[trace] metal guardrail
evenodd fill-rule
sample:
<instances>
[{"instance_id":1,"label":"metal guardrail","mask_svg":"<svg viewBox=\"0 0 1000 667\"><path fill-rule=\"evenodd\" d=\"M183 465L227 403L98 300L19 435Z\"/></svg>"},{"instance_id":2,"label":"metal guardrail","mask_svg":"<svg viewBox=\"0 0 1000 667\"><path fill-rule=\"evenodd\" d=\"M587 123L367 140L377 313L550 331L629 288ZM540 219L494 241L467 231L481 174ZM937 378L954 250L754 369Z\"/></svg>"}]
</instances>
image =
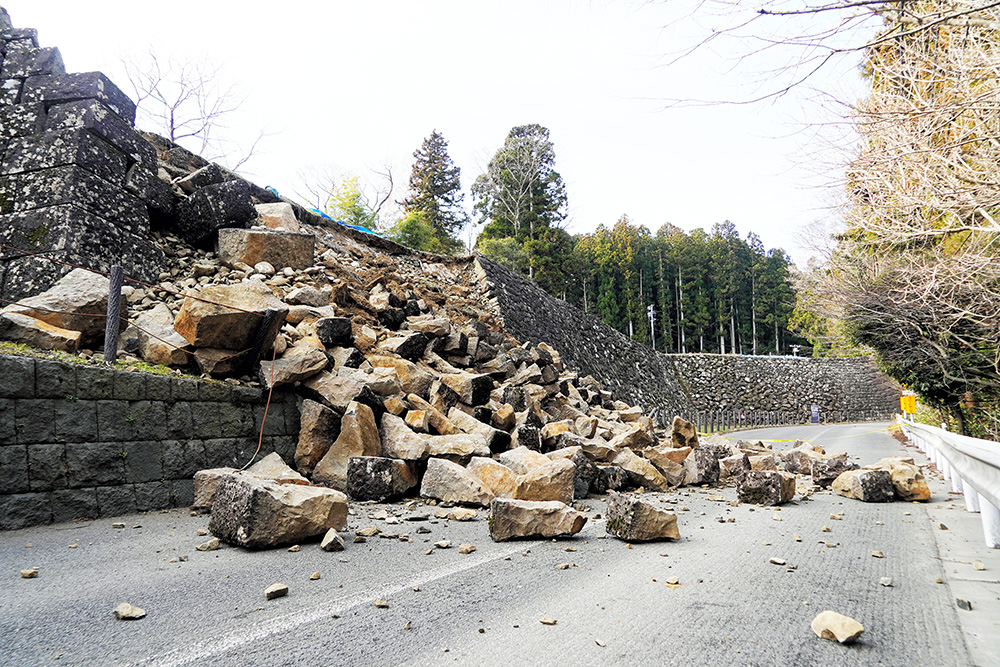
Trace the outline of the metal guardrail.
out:
<instances>
[{"instance_id":1,"label":"metal guardrail","mask_svg":"<svg viewBox=\"0 0 1000 667\"><path fill-rule=\"evenodd\" d=\"M963 436L939 428L897 419L907 436L939 468L945 479L952 482L952 492L964 494L967 512L980 512L986 545L991 548L1000 548L1000 443Z\"/></svg>"}]
</instances>

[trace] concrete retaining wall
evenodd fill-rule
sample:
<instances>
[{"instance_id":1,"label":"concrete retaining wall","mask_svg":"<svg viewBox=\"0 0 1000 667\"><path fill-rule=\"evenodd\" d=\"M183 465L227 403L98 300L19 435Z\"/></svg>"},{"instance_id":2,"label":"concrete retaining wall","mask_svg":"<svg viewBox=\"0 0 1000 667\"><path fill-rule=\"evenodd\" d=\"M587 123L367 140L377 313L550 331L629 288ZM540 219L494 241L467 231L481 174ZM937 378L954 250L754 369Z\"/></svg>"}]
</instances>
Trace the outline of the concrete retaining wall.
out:
<instances>
[{"instance_id":1,"label":"concrete retaining wall","mask_svg":"<svg viewBox=\"0 0 1000 667\"><path fill-rule=\"evenodd\" d=\"M0 529L15 529L31 525L191 505L194 472L207 467L244 465L255 451L267 394L259 389L46 360L0 355ZM290 461L298 439L299 411L296 396L275 392L265 425L262 455L275 451Z\"/></svg>"}]
</instances>

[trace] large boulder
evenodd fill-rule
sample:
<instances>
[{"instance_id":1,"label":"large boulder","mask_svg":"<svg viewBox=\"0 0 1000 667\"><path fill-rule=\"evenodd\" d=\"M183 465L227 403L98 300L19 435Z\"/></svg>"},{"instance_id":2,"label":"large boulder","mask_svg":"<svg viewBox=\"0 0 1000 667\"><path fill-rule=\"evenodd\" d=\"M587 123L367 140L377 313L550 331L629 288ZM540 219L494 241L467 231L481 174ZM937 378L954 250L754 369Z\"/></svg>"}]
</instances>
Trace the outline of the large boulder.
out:
<instances>
[{"instance_id":1,"label":"large boulder","mask_svg":"<svg viewBox=\"0 0 1000 667\"><path fill-rule=\"evenodd\" d=\"M720 480L726 480L740 477L751 470L749 459L745 453L741 452L740 453L719 459L720 473Z\"/></svg>"},{"instance_id":2,"label":"large boulder","mask_svg":"<svg viewBox=\"0 0 1000 667\"><path fill-rule=\"evenodd\" d=\"M235 468L227 467L200 470L195 473L193 481L193 501L190 509L196 511L206 511L211 509L220 482L237 471Z\"/></svg>"},{"instance_id":3,"label":"large boulder","mask_svg":"<svg viewBox=\"0 0 1000 667\"><path fill-rule=\"evenodd\" d=\"M517 476L510 468L492 459L484 457L473 457L466 468L474 474L499 498L509 498L513 496Z\"/></svg>"},{"instance_id":4,"label":"large boulder","mask_svg":"<svg viewBox=\"0 0 1000 667\"><path fill-rule=\"evenodd\" d=\"M212 285L205 288L195 298L189 297L185 299L174 323L175 330L191 344L197 347L219 348L229 350L241 350L249 348L253 345L264 314L270 307L277 310L274 326L265 339L263 349L269 349L288 312L288 308L274 296L266 285L257 281L229 285Z\"/></svg>"},{"instance_id":5,"label":"large boulder","mask_svg":"<svg viewBox=\"0 0 1000 667\"><path fill-rule=\"evenodd\" d=\"M862 469L845 471L834 480L831 487L837 494L866 502L890 502L894 500L895 492L891 473L886 470L867 470Z\"/></svg>"},{"instance_id":6,"label":"large boulder","mask_svg":"<svg viewBox=\"0 0 1000 667\"><path fill-rule=\"evenodd\" d=\"M138 352L142 359L152 364L181 366L187 364L190 358L185 350L189 342L174 329L174 314L166 304L160 303L151 309L140 314L135 318L136 335L138 342Z\"/></svg>"},{"instance_id":7,"label":"large boulder","mask_svg":"<svg viewBox=\"0 0 1000 667\"><path fill-rule=\"evenodd\" d=\"M548 464L551 460L544 455L524 447L518 447L502 453L498 458L499 462L506 466L519 475L527 473L532 469L539 466Z\"/></svg>"},{"instance_id":8,"label":"large boulder","mask_svg":"<svg viewBox=\"0 0 1000 667\"><path fill-rule=\"evenodd\" d=\"M296 468L303 474L312 475L317 465L327 453L340 431L341 415L317 402L304 398L300 411L300 426L299 437L294 457Z\"/></svg>"},{"instance_id":9,"label":"large boulder","mask_svg":"<svg viewBox=\"0 0 1000 667\"><path fill-rule=\"evenodd\" d=\"M342 490L347 488L349 460L353 457L377 457L381 451L381 442L373 411L367 405L352 401L348 406L341 420L339 435L316 465L313 474L314 482Z\"/></svg>"},{"instance_id":10,"label":"large boulder","mask_svg":"<svg viewBox=\"0 0 1000 667\"><path fill-rule=\"evenodd\" d=\"M572 456L571 460L575 467L574 478L574 499L583 499L588 496L592 488L593 484L599 473L598 469L594 462L585 454L581 450Z\"/></svg>"},{"instance_id":11,"label":"large boulder","mask_svg":"<svg viewBox=\"0 0 1000 667\"><path fill-rule=\"evenodd\" d=\"M296 233L300 232L300 226L291 204L284 202L272 203L258 204L254 207L258 215L259 222L262 226L272 229Z\"/></svg>"},{"instance_id":12,"label":"large boulder","mask_svg":"<svg viewBox=\"0 0 1000 667\"><path fill-rule=\"evenodd\" d=\"M819 486L825 488L829 487L838 476L845 471L857 469L858 465L845 459L835 458L821 459L813 461L811 466L813 482Z\"/></svg>"},{"instance_id":13,"label":"large boulder","mask_svg":"<svg viewBox=\"0 0 1000 667\"><path fill-rule=\"evenodd\" d=\"M412 393L406 395L406 399L413 408L424 411L427 415L430 426L434 431L440 435L455 435L463 432L453 423L452 423L444 413L416 394Z\"/></svg>"},{"instance_id":14,"label":"large boulder","mask_svg":"<svg viewBox=\"0 0 1000 667\"><path fill-rule=\"evenodd\" d=\"M700 447L692 450L691 454L684 461L685 473L684 483L689 485L702 484L714 484L718 482L720 471L719 462L711 448Z\"/></svg>"},{"instance_id":15,"label":"large boulder","mask_svg":"<svg viewBox=\"0 0 1000 667\"><path fill-rule=\"evenodd\" d=\"M182 237L193 245L201 247L211 247L220 236L218 232L224 228L246 228L256 215L252 201L248 182L238 179L204 186L179 203L177 209L177 217L179 230ZM247 262L252 266L255 262Z\"/></svg>"},{"instance_id":16,"label":"large boulder","mask_svg":"<svg viewBox=\"0 0 1000 667\"><path fill-rule=\"evenodd\" d=\"M608 498L606 515L606 530L608 534L630 542L639 542L680 538L676 514L656 507L632 495L617 493Z\"/></svg>"},{"instance_id":17,"label":"large boulder","mask_svg":"<svg viewBox=\"0 0 1000 667\"><path fill-rule=\"evenodd\" d=\"M472 406L482 405L488 402L493 388L493 379L488 375L477 375L464 373L448 373L441 375L440 381L455 392L463 403Z\"/></svg>"},{"instance_id":18,"label":"large boulder","mask_svg":"<svg viewBox=\"0 0 1000 667\"><path fill-rule=\"evenodd\" d=\"M37 295L23 298L16 304L3 308L3 313L16 313L34 318L59 329L79 332L79 346L92 348L98 347L104 342L108 298L110 289L109 278L84 269L73 269L48 290ZM127 301L122 299L122 313L123 322L127 320Z\"/></svg>"},{"instance_id":19,"label":"large boulder","mask_svg":"<svg viewBox=\"0 0 1000 667\"><path fill-rule=\"evenodd\" d=\"M218 233L218 253L221 260L230 265L242 262L252 267L261 262L266 262L278 269L289 267L296 269L308 268L314 263L315 237L311 234L306 234L264 229L220 229Z\"/></svg>"},{"instance_id":20,"label":"large boulder","mask_svg":"<svg viewBox=\"0 0 1000 667\"><path fill-rule=\"evenodd\" d=\"M401 496L416 486L419 482L413 463L395 459L369 456L350 457L347 468L347 491L350 497L356 500L381 502Z\"/></svg>"},{"instance_id":21,"label":"large boulder","mask_svg":"<svg viewBox=\"0 0 1000 667\"><path fill-rule=\"evenodd\" d=\"M696 426L692 423L684 419L679 416L675 416L672 423L671 442L674 447L686 447L697 448L699 444Z\"/></svg>"},{"instance_id":22,"label":"large boulder","mask_svg":"<svg viewBox=\"0 0 1000 667\"><path fill-rule=\"evenodd\" d=\"M571 503L574 497L574 481L576 466L568 459L559 459L533 468L516 478L513 493L514 499L542 501L557 500L567 504Z\"/></svg>"},{"instance_id":23,"label":"large boulder","mask_svg":"<svg viewBox=\"0 0 1000 667\"><path fill-rule=\"evenodd\" d=\"M325 369L328 364L328 358L322 350L306 345L292 347L282 356L274 360L261 360L259 368L258 377L267 388L287 386L303 381Z\"/></svg>"},{"instance_id":24,"label":"large boulder","mask_svg":"<svg viewBox=\"0 0 1000 667\"><path fill-rule=\"evenodd\" d=\"M2 312L0 316L0 340L5 340L25 344L35 348L56 350L67 352L76 352L80 344L80 332L57 327L30 316L18 313Z\"/></svg>"},{"instance_id":25,"label":"large boulder","mask_svg":"<svg viewBox=\"0 0 1000 667\"><path fill-rule=\"evenodd\" d=\"M253 474L258 477L270 480L282 484L288 484L310 486L309 480L286 464L279 454L272 452L261 459L248 468L246 472Z\"/></svg>"},{"instance_id":26,"label":"large boulder","mask_svg":"<svg viewBox=\"0 0 1000 667\"><path fill-rule=\"evenodd\" d=\"M497 542L521 538L553 538L570 536L579 533L587 522L587 516L558 501L533 501L497 498L490 504L489 530L491 538Z\"/></svg>"},{"instance_id":27,"label":"large boulder","mask_svg":"<svg viewBox=\"0 0 1000 667\"><path fill-rule=\"evenodd\" d=\"M890 472L895 493L901 499L911 501L925 501L930 500L930 490L921 471L912 458L892 457L881 460L872 466L865 467L886 470Z\"/></svg>"},{"instance_id":28,"label":"large boulder","mask_svg":"<svg viewBox=\"0 0 1000 667\"><path fill-rule=\"evenodd\" d=\"M362 376L353 372L355 369L343 368L334 373L327 371L321 371L303 382L303 386L312 392L317 399L332 408L340 412L344 412L353 400L371 407L377 417L385 408L380 397L365 383Z\"/></svg>"},{"instance_id":29,"label":"large boulder","mask_svg":"<svg viewBox=\"0 0 1000 667\"><path fill-rule=\"evenodd\" d=\"M479 477L459 464L439 458L430 458L421 483L420 493L422 497L433 498L441 501L473 505L488 506L494 498L492 491L483 484Z\"/></svg>"},{"instance_id":30,"label":"large boulder","mask_svg":"<svg viewBox=\"0 0 1000 667\"><path fill-rule=\"evenodd\" d=\"M651 462L637 455L630 449L624 447L615 457L611 463L625 470L629 475L634 485L655 489L665 489L668 485L667 480Z\"/></svg>"},{"instance_id":31,"label":"large boulder","mask_svg":"<svg viewBox=\"0 0 1000 667\"><path fill-rule=\"evenodd\" d=\"M738 497L740 502L745 503L763 505L781 505L792 500L795 493L795 478L793 474L782 471L758 471L752 470L736 479Z\"/></svg>"},{"instance_id":32,"label":"large boulder","mask_svg":"<svg viewBox=\"0 0 1000 667\"><path fill-rule=\"evenodd\" d=\"M220 481L213 500L209 530L215 536L232 544L252 549L260 549L304 541L324 534L330 529L343 530L347 524L347 497L341 492L328 488L278 483L249 474L234 473Z\"/></svg>"},{"instance_id":33,"label":"large boulder","mask_svg":"<svg viewBox=\"0 0 1000 667\"><path fill-rule=\"evenodd\" d=\"M490 450L495 452L506 450L511 442L509 434L494 428L464 412L457 407L453 407L448 413L448 419L465 433L481 436L485 439Z\"/></svg>"}]
</instances>

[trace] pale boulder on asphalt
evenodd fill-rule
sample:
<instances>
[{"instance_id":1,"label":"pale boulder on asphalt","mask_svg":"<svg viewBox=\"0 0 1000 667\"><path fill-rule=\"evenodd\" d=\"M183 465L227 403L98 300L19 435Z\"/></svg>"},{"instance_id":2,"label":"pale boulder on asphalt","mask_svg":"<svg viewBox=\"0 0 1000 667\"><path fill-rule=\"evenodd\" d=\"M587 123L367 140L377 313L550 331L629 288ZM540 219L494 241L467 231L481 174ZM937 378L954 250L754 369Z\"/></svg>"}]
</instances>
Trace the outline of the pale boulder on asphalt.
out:
<instances>
[{"instance_id":1,"label":"pale boulder on asphalt","mask_svg":"<svg viewBox=\"0 0 1000 667\"><path fill-rule=\"evenodd\" d=\"M520 538L550 538L570 536L579 533L587 522L587 516L558 501L532 501L497 498L490 505L489 529L491 538L497 542Z\"/></svg>"}]
</instances>

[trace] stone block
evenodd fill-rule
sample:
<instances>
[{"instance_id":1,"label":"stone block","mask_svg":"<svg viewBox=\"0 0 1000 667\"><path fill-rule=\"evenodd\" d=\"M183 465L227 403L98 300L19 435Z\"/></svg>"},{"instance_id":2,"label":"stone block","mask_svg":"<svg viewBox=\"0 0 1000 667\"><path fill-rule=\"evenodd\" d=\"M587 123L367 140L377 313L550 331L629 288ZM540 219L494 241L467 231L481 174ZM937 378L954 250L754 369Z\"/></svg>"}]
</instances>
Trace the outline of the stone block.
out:
<instances>
[{"instance_id":1,"label":"stone block","mask_svg":"<svg viewBox=\"0 0 1000 667\"><path fill-rule=\"evenodd\" d=\"M217 407L217 412L221 433L236 438L257 435L254 418L254 410L252 406L220 402ZM269 422L272 417L269 413Z\"/></svg>"},{"instance_id":2,"label":"stone block","mask_svg":"<svg viewBox=\"0 0 1000 667\"><path fill-rule=\"evenodd\" d=\"M233 466L237 464L237 440L228 438L217 438L213 439L205 439L203 443L205 454L205 466L209 468ZM243 465L241 460L239 465Z\"/></svg>"},{"instance_id":3,"label":"stone block","mask_svg":"<svg viewBox=\"0 0 1000 667\"><path fill-rule=\"evenodd\" d=\"M14 138L25 137L41 133L44 128L46 117L44 105L37 103L31 104L18 104L4 107L0 107L0 139L5 140Z\"/></svg>"},{"instance_id":4,"label":"stone block","mask_svg":"<svg viewBox=\"0 0 1000 667\"><path fill-rule=\"evenodd\" d=\"M178 199L168 184L160 180L154 171L142 164L136 162L127 170L125 185L126 190L144 202L150 210L151 223L156 227L170 226L174 219Z\"/></svg>"},{"instance_id":5,"label":"stone block","mask_svg":"<svg viewBox=\"0 0 1000 667\"><path fill-rule=\"evenodd\" d=\"M80 399L87 400L100 400L111 399L113 395L113 374L104 368L81 366L76 370L77 382L76 396Z\"/></svg>"},{"instance_id":6,"label":"stone block","mask_svg":"<svg viewBox=\"0 0 1000 667\"><path fill-rule=\"evenodd\" d=\"M421 497L432 498L446 502L484 506L488 506L495 496L482 482L477 476L459 464L439 458L430 458L428 462L426 471L421 482L420 493Z\"/></svg>"},{"instance_id":7,"label":"stone block","mask_svg":"<svg viewBox=\"0 0 1000 667\"><path fill-rule=\"evenodd\" d=\"M0 340L12 341L40 349L56 350L73 353L80 347L80 333L53 326L33 317L11 312L0 312Z\"/></svg>"},{"instance_id":8,"label":"stone block","mask_svg":"<svg viewBox=\"0 0 1000 667\"><path fill-rule=\"evenodd\" d=\"M132 402L130 417L134 419L135 430L134 439L139 440L160 440L165 438L164 427L166 420L166 404L161 401L145 401Z\"/></svg>"},{"instance_id":9,"label":"stone block","mask_svg":"<svg viewBox=\"0 0 1000 667\"><path fill-rule=\"evenodd\" d=\"M24 494L10 494L0 495L0 530L15 530L31 526L51 523L53 519L51 499L49 493L28 493Z\"/></svg>"},{"instance_id":10,"label":"stone block","mask_svg":"<svg viewBox=\"0 0 1000 667\"><path fill-rule=\"evenodd\" d=\"M210 163L175 181L174 184L186 193L190 194L202 188L223 183L229 180L227 176L219 166L214 163Z\"/></svg>"},{"instance_id":11,"label":"stone block","mask_svg":"<svg viewBox=\"0 0 1000 667\"><path fill-rule=\"evenodd\" d=\"M118 485L125 483L124 456L125 451L121 443L72 443L66 445L67 478L70 488L99 486Z\"/></svg>"},{"instance_id":12,"label":"stone block","mask_svg":"<svg viewBox=\"0 0 1000 667\"><path fill-rule=\"evenodd\" d=\"M367 456L349 458L346 475L346 488L349 495L353 500L382 502L402 496L418 485L419 481L414 465L401 460Z\"/></svg>"},{"instance_id":13,"label":"stone block","mask_svg":"<svg viewBox=\"0 0 1000 667\"><path fill-rule=\"evenodd\" d=\"M574 495L574 482L576 467L569 459L559 459L534 467L516 478L513 493L514 498L523 500L544 501L556 500L568 504L572 502Z\"/></svg>"},{"instance_id":14,"label":"stone block","mask_svg":"<svg viewBox=\"0 0 1000 667\"><path fill-rule=\"evenodd\" d=\"M587 521L587 516L558 501L532 501L498 498L493 500L490 506L489 529L491 540L499 542L515 539L531 539L568 537L580 533Z\"/></svg>"},{"instance_id":15,"label":"stone block","mask_svg":"<svg viewBox=\"0 0 1000 667\"><path fill-rule=\"evenodd\" d=\"M260 262L267 262L279 270L285 267L296 269L304 269L314 264L315 238L312 234L308 234L259 229L218 229L218 252L221 261L230 264L241 262L253 266ZM228 225L235 228L240 225Z\"/></svg>"},{"instance_id":16,"label":"stone block","mask_svg":"<svg viewBox=\"0 0 1000 667\"><path fill-rule=\"evenodd\" d=\"M32 491L48 491L56 489L66 488L68 484L65 457L65 446L60 444L36 444L27 446L30 489Z\"/></svg>"},{"instance_id":17,"label":"stone block","mask_svg":"<svg viewBox=\"0 0 1000 667\"><path fill-rule=\"evenodd\" d=\"M205 401L228 402L231 396L231 389L229 385L221 382L198 382L198 400Z\"/></svg>"},{"instance_id":18,"label":"stone block","mask_svg":"<svg viewBox=\"0 0 1000 667\"><path fill-rule=\"evenodd\" d=\"M125 155L85 129L71 129L11 139L0 166L0 173L11 175L76 165L107 182L118 185L124 185L128 164Z\"/></svg>"},{"instance_id":19,"label":"stone block","mask_svg":"<svg viewBox=\"0 0 1000 667\"><path fill-rule=\"evenodd\" d=\"M784 471L752 470L736 480L737 486L737 494L740 502L745 503L763 505L781 505L792 500L795 493L795 475Z\"/></svg>"},{"instance_id":20,"label":"stone block","mask_svg":"<svg viewBox=\"0 0 1000 667\"><path fill-rule=\"evenodd\" d=\"M53 520L57 523L71 521L77 519L97 519L100 515L96 492L94 488L74 489L56 490L51 493L51 503Z\"/></svg>"},{"instance_id":21,"label":"stone block","mask_svg":"<svg viewBox=\"0 0 1000 667\"><path fill-rule=\"evenodd\" d=\"M619 493L611 496L608 500L606 514L606 529L609 534L629 542L641 542L671 539L680 539L676 514L656 507L632 495Z\"/></svg>"},{"instance_id":22,"label":"stone block","mask_svg":"<svg viewBox=\"0 0 1000 667\"><path fill-rule=\"evenodd\" d=\"M10 445L0 447L0 480L3 480L3 493L25 493L30 490L28 460L28 445Z\"/></svg>"},{"instance_id":23,"label":"stone block","mask_svg":"<svg viewBox=\"0 0 1000 667\"><path fill-rule=\"evenodd\" d=\"M114 382L113 397L117 400L137 401L146 399L145 388L145 381L146 375L142 373L126 371L119 371L115 373Z\"/></svg>"},{"instance_id":24,"label":"stone block","mask_svg":"<svg viewBox=\"0 0 1000 667\"><path fill-rule=\"evenodd\" d=\"M181 479L179 480L174 480L171 485L170 496L172 506L177 507L183 507L192 505L194 494L193 480L189 479Z\"/></svg>"},{"instance_id":25,"label":"stone block","mask_svg":"<svg viewBox=\"0 0 1000 667\"><path fill-rule=\"evenodd\" d=\"M59 401L54 401L55 415L55 434L57 442L90 442L98 439L97 403L93 401L77 400L65 400Z\"/></svg>"},{"instance_id":26,"label":"stone block","mask_svg":"<svg viewBox=\"0 0 1000 667\"><path fill-rule=\"evenodd\" d=\"M173 486L171 482L155 481L154 482L138 483L133 486L135 495L136 507L137 511L147 511L168 508L175 505L172 500Z\"/></svg>"},{"instance_id":27,"label":"stone block","mask_svg":"<svg viewBox=\"0 0 1000 667\"><path fill-rule=\"evenodd\" d=\"M120 486L96 487L96 494L98 513L102 517L120 516L137 513L137 506L134 487L130 484Z\"/></svg>"},{"instance_id":28,"label":"stone block","mask_svg":"<svg viewBox=\"0 0 1000 667\"><path fill-rule=\"evenodd\" d=\"M136 420L132 411L132 407L129 402L121 400L103 400L96 402L97 422L97 430L96 437L99 441L108 442L123 442L135 439Z\"/></svg>"},{"instance_id":29,"label":"stone block","mask_svg":"<svg viewBox=\"0 0 1000 667\"><path fill-rule=\"evenodd\" d=\"M129 483L148 482L161 480L164 476L163 471L163 447L160 441L139 441L135 442L122 443L125 469L125 481Z\"/></svg>"},{"instance_id":30,"label":"stone block","mask_svg":"<svg viewBox=\"0 0 1000 667\"><path fill-rule=\"evenodd\" d=\"M609 491L616 491L625 489L630 485L631 479L628 472L616 465L598 465L598 474L595 478L591 487L593 492L600 494L606 493Z\"/></svg>"},{"instance_id":31,"label":"stone block","mask_svg":"<svg viewBox=\"0 0 1000 667\"><path fill-rule=\"evenodd\" d=\"M19 79L7 79L0 82L0 105L5 106L15 105L22 101L23 80Z\"/></svg>"},{"instance_id":32,"label":"stone block","mask_svg":"<svg viewBox=\"0 0 1000 667\"><path fill-rule=\"evenodd\" d=\"M241 350L251 347L255 340L264 314L270 307L277 311L273 327L264 341L264 349L268 349L288 312L287 306L277 299L265 284L254 281L231 285L215 285L204 288L198 295L201 300L186 298L174 322L174 329L195 347Z\"/></svg>"},{"instance_id":33,"label":"stone block","mask_svg":"<svg viewBox=\"0 0 1000 667\"><path fill-rule=\"evenodd\" d=\"M204 187L178 203L177 216L180 234L187 242L200 247L211 247L215 245L219 230L226 228L246 228L255 216L248 184L240 179L219 184Z\"/></svg>"},{"instance_id":34,"label":"stone block","mask_svg":"<svg viewBox=\"0 0 1000 667\"><path fill-rule=\"evenodd\" d=\"M35 398L35 360L31 358L0 355L0 376L3 380L0 384L0 397L7 398Z\"/></svg>"},{"instance_id":35,"label":"stone block","mask_svg":"<svg viewBox=\"0 0 1000 667\"><path fill-rule=\"evenodd\" d=\"M895 492L891 473L887 470L866 470L862 469L845 471L836 478L831 486L834 492L840 495L866 502L892 502L895 497Z\"/></svg>"},{"instance_id":36,"label":"stone block","mask_svg":"<svg viewBox=\"0 0 1000 667\"><path fill-rule=\"evenodd\" d=\"M199 382L189 379L179 378L172 380L172 391L171 398L175 401L197 401L199 397L198 390Z\"/></svg>"},{"instance_id":37,"label":"stone block","mask_svg":"<svg viewBox=\"0 0 1000 667\"><path fill-rule=\"evenodd\" d=\"M128 156L129 162L140 164L153 174L157 168L157 158L155 148L136 132L109 107L98 99L88 99L62 104L50 106L44 128L50 131L55 131L84 128L106 141Z\"/></svg>"},{"instance_id":38,"label":"stone block","mask_svg":"<svg viewBox=\"0 0 1000 667\"><path fill-rule=\"evenodd\" d=\"M298 233L300 230L299 222L295 216L293 207L289 204L284 202L270 203L258 204L254 207L258 214L260 224L270 229L279 229L290 232Z\"/></svg>"},{"instance_id":39,"label":"stone block","mask_svg":"<svg viewBox=\"0 0 1000 667\"><path fill-rule=\"evenodd\" d=\"M191 431L188 435L195 438L204 439L218 438L228 434L224 434L219 426L218 417L218 404L213 402L199 402L189 403L191 419Z\"/></svg>"},{"instance_id":40,"label":"stone block","mask_svg":"<svg viewBox=\"0 0 1000 667\"><path fill-rule=\"evenodd\" d=\"M6 11L0 8L0 26L3 30L0 33L0 41L4 42L4 46L1 50L5 53L27 48L38 48L37 29L33 28L13 28L10 23L9 16Z\"/></svg>"},{"instance_id":41,"label":"stone block","mask_svg":"<svg viewBox=\"0 0 1000 667\"><path fill-rule=\"evenodd\" d=\"M24 102L44 102L49 107L64 103L93 99L98 99L130 125L134 125L136 107L134 102L101 72L89 72L33 77L26 79L22 96Z\"/></svg>"},{"instance_id":42,"label":"stone block","mask_svg":"<svg viewBox=\"0 0 1000 667\"><path fill-rule=\"evenodd\" d=\"M66 74L64 63L58 48L44 47L46 48L28 48L11 50L3 59L0 69L0 75L3 79L26 78L34 76L51 75L62 75Z\"/></svg>"},{"instance_id":43,"label":"stone block","mask_svg":"<svg viewBox=\"0 0 1000 667\"><path fill-rule=\"evenodd\" d=\"M55 442L55 401L51 399L22 399L15 402L15 428L18 444L42 444Z\"/></svg>"},{"instance_id":44,"label":"stone block","mask_svg":"<svg viewBox=\"0 0 1000 667\"><path fill-rule=\"evenodd\" d=\"M208 465L203 440L167 440L162 443L162 474L164 479L179 479L192 478L198 470L205 469Z\"/></svg>"},{"instance_id":45,"label":"stone block","mask_svg":"<svg viewBox=\"0 0 1000 667\"><path fill-rule=\"evenodd\" d=\"M824 488L828 488L841 473L858 468L857 464L841 458L831 458L827 459L819 459L812 462L811 469L812 477L814 483Z\"/></svg>"},{"instance_id":46,"label":"stone block","mask_svg":"<svg viewBox=\"0 0 1000 667\"><path fill-rule=\"evenodd\" d=\"M36 397L41 398L56 398L65 399L69 396L77 396L76 379L76 366L50 360L38 359L35 364L36 370Z\"/></svg>"},{"instance_id":47,"label":"stone block","mask_svg":"<svg viewBox=\"0 0 1000 667\"><path fill-rule=\"evenodd\" d=\"M0 446L7 445L12 445L17 443L17 439L15 423L14 399L0 399Z\"/></svg>"},{"instance_id":48,"label":"stone block","mask_svg":"<svg viewBox=\"0 0 1000 667\"><path fill-rule=\"evenodd\" d=\"M171 378L167 376L163 376L150 374L146 374L146 398L153 401L158 401L167 402L171 401Z\"/></svg>"}]
</instances>

